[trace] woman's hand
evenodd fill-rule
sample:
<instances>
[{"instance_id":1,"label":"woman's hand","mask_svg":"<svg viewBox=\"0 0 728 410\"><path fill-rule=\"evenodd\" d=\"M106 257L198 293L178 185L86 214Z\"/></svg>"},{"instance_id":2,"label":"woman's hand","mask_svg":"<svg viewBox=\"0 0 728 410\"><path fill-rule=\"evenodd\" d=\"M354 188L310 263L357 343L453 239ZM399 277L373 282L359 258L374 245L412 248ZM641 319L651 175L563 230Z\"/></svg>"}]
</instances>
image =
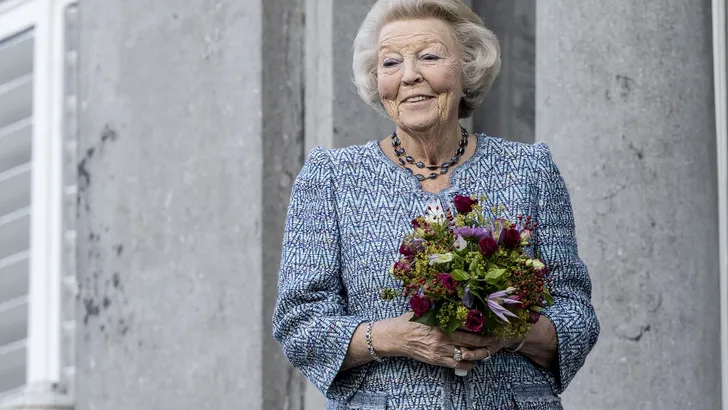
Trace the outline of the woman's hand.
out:
<instances>
[{"instance_id":1,"label":"woman's hand","mask_svg":"<svg viewBox=\"0 0 728 410\"><path fill-rule=\"evenodd\" d=\"M498 352L510 343L509 342L492 336L483 336L471 333L461 331L457 331L452 334L451 339L456 346L461 346L464 358L469 360L470 352L474 352L477 351L486 353L485 358Z\"/></svg>"},{"instance_id":2,"label":"woman's hand","mask_svg":"<svg viewBox=\"0 0 728 410\"><path fill-rule=\"evenodd\" d=\"M424 325L410 321L412 314L411 312L398 317L377 322L373 330L373 342L375 349L383 356L403 356L434 365L467 370L472 369L478 361L486 358L500 350L503 346L501 342L494 338L462 332L455 332L450 338L440 328ZM462 351L462 360L458 362L454 359L456 346Z\"/></svg>"}]
</instances>

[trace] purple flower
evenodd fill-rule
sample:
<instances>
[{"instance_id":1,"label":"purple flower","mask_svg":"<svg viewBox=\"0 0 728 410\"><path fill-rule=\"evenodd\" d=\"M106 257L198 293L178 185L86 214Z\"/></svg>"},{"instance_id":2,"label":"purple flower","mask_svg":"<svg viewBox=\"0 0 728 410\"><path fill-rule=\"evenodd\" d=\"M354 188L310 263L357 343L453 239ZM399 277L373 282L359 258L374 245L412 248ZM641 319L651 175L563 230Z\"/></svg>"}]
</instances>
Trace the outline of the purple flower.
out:
<instances>
[{"instance_id":1,"label":"purple flower","mask_svg":"<svg viewBox=\"0 0 728 410\"><path fill-rule=\"evenodd\" d=\"M520 301L511 299L506 297L510 293L515 289L509 288L502 291L494 292L489 295L487 299L487 304L488 306L494 314L504 321L508 323L509 322L506 316L517 317L517 316L504 307L503 304L512 304L523 305Z\"/></svg>"},{"instance_id":2,"label":"purple flower","mask_svg":"<svg viewBox=\"0 0 728 410\"><path fill-rule=\"evenodd\" d=\"M483 238L492 236L491 233L488 229L476 227L459 227L454 229L454 233L465 238L474 238L480 240Z\"/></svg>"},{"instance_id":3,"label":"purple flower","mask_svg":"<svg viewBox=\"0 0 728 410\"><path fill-rule=\"evenodd\" d=\"M523 299L521 295L517 294L515 294L511 296L510 295L509 299L515 301L519 302L519 304L515 306L519 308L524 308L524 306L522 300Z\"/></svg>"},{"instance_id":4,"label":"purple flower","mask_svg":"<svg viewBox=\"0 0 728 410\"><path fill-rule=\"evenodd\" d=\"M424 249L424 243L426 242L425 239L419 238L413 238L410 243L410 248L416 253L422 252Z\"/></svg>"},{"instance_id":5,"label":"purple flower","mask_svg":"<svg viewBox=\"0 0 728 410\"><path fill-rule=\"evenodd\" d=\"M451 291L456 289L457 285L457 283L451 274L447 273L441 273L437 276L440 282L446 289Z\"/></svg>"},{"instance_id":6,"label":"purple flower","mask_svg":"<svg viewBox=\"0 0 728 410\"><path fill-rule=\"evenodd\" d=\"M421 238L414 238L408 241L403 241L399 248L399 252L405 257L410 258L414 256L418 253L424 250L424 245L425 240Z\"/></svg>"}]
</instances>

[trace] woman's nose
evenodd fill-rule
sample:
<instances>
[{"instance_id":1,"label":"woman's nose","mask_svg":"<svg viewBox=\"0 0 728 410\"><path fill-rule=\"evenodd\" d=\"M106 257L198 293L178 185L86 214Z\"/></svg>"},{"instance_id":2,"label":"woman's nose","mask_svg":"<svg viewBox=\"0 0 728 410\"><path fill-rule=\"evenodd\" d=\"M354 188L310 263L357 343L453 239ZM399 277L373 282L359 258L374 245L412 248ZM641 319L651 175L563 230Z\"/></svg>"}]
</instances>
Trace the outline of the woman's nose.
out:
<instances>
[{"instance_id":1,"label":"woman's nose","mask_svg":"<svg viewBox=\"0 0 728 410\"><path fill-rule=\"evenodd\" d=\"M421 82L423 78L415 61L407 60L404 63L404 73L402 78L402 82L409 85L414 84Z\"/></svg>"}]
</instances>

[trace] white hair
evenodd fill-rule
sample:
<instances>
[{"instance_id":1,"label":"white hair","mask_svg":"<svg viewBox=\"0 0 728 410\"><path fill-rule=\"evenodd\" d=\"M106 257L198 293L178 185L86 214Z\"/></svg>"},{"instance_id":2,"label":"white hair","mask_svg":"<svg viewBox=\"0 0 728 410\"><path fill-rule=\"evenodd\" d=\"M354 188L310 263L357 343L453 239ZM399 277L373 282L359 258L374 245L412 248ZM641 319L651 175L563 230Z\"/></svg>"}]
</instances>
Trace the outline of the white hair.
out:
<instances>
[{"instance_id":1,"label":"white hair","mask_svg":"<svg viewBox=\"0 0 728 410\"><path fill-rule=\"evenodd\" d=\"M448 23L452 29L462 57L462 85L466 91L459 105L459 118L468 118L482 102L500 70L500 48L496 35L484 26L482 19L460 0L379 0L374 5L359 28L354 44L353 62L354 82L362 99L380 113L384 113L377 87L378 46L380 29L388 23L399 20L427 18L436 18Z\"/></svg>"}]
</instances>

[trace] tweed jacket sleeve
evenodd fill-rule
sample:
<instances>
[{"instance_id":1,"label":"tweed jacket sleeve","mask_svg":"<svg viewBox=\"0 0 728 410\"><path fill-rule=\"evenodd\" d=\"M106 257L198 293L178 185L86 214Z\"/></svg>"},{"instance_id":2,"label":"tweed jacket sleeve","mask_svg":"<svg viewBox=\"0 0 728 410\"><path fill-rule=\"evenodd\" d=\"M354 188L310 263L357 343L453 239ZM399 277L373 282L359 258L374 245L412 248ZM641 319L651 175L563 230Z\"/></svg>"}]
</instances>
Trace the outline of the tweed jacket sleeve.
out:
<instances>
[{"instance_id":1,"label":"tweed jacket sleeve","mask_svg":"<svg viewBox=\"0 0 728 410\"><path fill-rule=\"evenodd\" d=\"M539 224L535 232L535 250L547 266L552 283L552 294L554 298L554 304L542 312L554 325L558 340L558 362L554 369L553 390L560 395L566 388L577 372L583 365L588 354L596 343L600 330L600 326L591 303L591 283L586 267L578 255L573 213L570 198L563 178L553 160L548 146L542 142L535 145L537 159L538 201L537 220Z\"/></svg>"},{"instance_id":2,"label":"tweed jacket sleeve","mask_svg":"<svg viewBox=\"0 0 728 410\"><path fill-rule=\"evenodd\" d=\"M274 336L279 342L288 360L323 393L330 398L338 398L352 394L345 385L334 381L344 360L353 334L364 318L347 314L346 296L340 274L340 244L330 156L325 150L315 147L293 185L285 226L278 286L279 292L273 319Z\"/></svg>"}]
</instances>

